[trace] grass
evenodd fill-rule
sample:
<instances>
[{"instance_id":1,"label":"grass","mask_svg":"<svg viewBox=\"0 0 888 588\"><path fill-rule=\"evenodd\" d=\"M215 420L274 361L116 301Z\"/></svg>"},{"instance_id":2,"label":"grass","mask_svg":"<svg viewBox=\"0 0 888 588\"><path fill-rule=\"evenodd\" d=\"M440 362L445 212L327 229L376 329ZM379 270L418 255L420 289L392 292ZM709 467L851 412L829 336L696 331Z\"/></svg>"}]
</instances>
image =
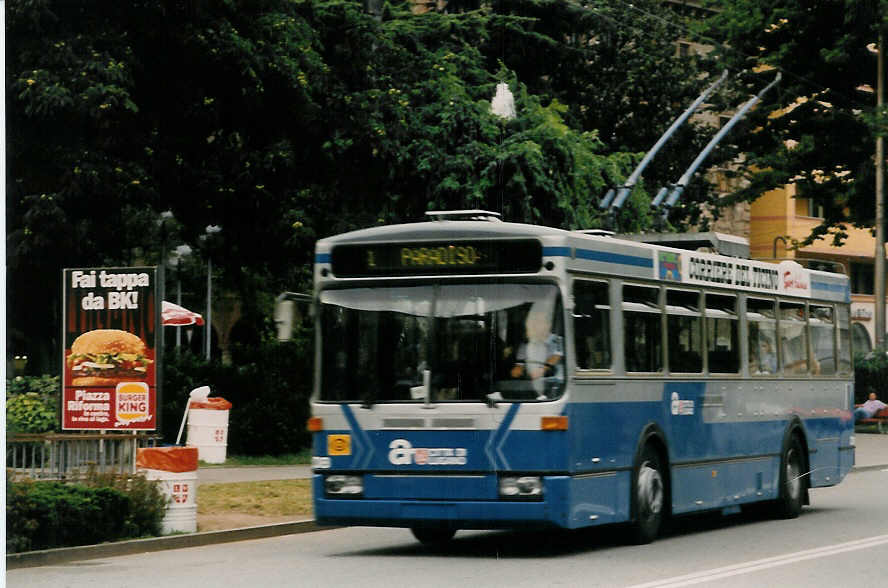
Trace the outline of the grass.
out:
<instances>
[{"instance_id":1,"label":"grass","mask_svg":"<svg viewBox=\"0 0 888 588\"><path fill-rule=\"evenodd\" d=\"M306 479L288 480L203 484L198 489L197 501L199 514L242 514L274 517L287 516L312 516L311 481ZM307 449L295 454L288 454L277 456L248 456L228 455L224 464L207 464L201 461L200 468L255 466L304 465L311 462L311 451Z\"/></svg>"},{"instance_id":2,"label":"grass","mask_svg":"<svg viewBox=\"0 0 888 588\"><path fill-rule=\"evenodd\" d=\"M199 514L216 514L237 513L266 516L283 516L312 515L313 511L311 499L311 480L294 480L264 481L211 484L202 484L198 490L197 502Z\"/></svg>"}]
</instances>

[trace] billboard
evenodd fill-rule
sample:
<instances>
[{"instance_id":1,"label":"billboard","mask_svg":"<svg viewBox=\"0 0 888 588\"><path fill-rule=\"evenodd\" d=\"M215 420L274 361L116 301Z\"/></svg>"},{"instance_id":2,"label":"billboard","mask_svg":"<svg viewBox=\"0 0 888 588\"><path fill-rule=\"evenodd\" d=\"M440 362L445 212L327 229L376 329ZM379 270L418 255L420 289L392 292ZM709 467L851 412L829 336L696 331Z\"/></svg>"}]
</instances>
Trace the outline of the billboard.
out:
<instances>
[{"instance_id":1,"label":"billboard","mask_svg":"<svg viewBox=\"0 0 888 588\"><path fill-rule=\"evenodd\" d=\"M157 426L158 368L159 357L161 304L159 300L158 273L155 267L130 267L122 268L63 269L63 373L61 418L63 430L155 430Z\"/></svg>"}]
</instances>

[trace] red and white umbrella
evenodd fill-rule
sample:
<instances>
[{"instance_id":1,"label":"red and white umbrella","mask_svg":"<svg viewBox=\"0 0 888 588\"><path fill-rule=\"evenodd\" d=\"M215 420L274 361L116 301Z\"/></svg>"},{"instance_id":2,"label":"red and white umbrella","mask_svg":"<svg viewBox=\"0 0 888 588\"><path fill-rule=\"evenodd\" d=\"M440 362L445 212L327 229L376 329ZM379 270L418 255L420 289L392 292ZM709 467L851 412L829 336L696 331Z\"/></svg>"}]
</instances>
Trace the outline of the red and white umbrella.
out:
<instances>
[{"instance_id":1,"label":"red and white umbrella","mask_svg":"<svg viewBox=\"0 0 888 588\"><path fill-rule=\"evenodd\" d=\"M162 301L162 324L165 326L177 326L200 325L204 325L204 318L198 313L193 312L181 306L167 301Z\"/></svg>"}]
</instances>

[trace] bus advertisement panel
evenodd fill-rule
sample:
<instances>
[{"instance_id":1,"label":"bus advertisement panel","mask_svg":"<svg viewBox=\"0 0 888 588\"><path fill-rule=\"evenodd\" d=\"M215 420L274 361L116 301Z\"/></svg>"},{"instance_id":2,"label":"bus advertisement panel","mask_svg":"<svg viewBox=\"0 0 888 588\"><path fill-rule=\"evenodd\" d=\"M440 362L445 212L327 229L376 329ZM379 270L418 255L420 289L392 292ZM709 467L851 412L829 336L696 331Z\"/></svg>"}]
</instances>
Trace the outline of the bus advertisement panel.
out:
<instances>
[{"instance_id":1,"label":"bus advertisement panel","mask_svg":"<svg viewBox=\"0 0 888 588\"><path fill-rule=\"evenodd\" d=\"M62 429L70 430L155 430L157 425L157 356L160 315L157 293L157 270L153 267L130 268L63 269L63 359Z\"/></svg>"}]
</instances>

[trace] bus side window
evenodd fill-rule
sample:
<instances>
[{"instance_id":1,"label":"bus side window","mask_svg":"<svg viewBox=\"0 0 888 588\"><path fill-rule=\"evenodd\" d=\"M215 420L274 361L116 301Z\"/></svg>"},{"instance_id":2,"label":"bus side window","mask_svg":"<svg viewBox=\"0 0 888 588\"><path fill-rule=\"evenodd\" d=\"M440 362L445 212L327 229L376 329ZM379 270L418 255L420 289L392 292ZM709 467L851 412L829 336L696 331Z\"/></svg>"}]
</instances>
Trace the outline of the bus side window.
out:
<instances>
[{"instance_id":1,"label":"bus side window","mask_svg":"<svg viewBox=\"0 0 888 588\"><path fill-rule=\"evenodd\" d=\"M809 305L809 312L808 321L810 332L812 359L812 373L825 375L834 375L836 371L835 324L833 308L828 306L821 306Z\"/></svg>"},{"instance_id":2,"label":"bus side window","mask_svg":"<svg viewBox=\"0 0 888 588\"><path fill-rule=\"evenodd\" d=\"M807 374L809 364L806 331L806 316L804 304L780 301L779 305L780 311L780 326L781 348L783 359L784 374Z\"/></svg>"},{"instance_id":3,"label":"bus side window","mask_svg":"<svg viewBox=\"0 0 888 588\"><path fill-rule=\"evenodd\" d=\"M699 291L668 289L666 293L667 333L669 370L674 373L701 373L703 368L702 341L702 323L700 311L700 296Z\"/></svg>"},{"instance_id":4,"label":"bus side window","mask_svg":"<svg viewBox=\"0 0 888 588\"><path fill-rule=\"evenodd\" d=\"M624 353L627 372L659 372L663 369L662 346L662 326L661 321L662 313L659 306L659 289L651 287L624 285L623 294Z\"/></svg>"},{"instance_id":5,"label":"bus side window","mask_svg":"<svg viewBox=\"0 0 888 588\"><path fill-rule=\"evenodd\" d=\"M573 287L574 305L573 313L575 341L575 354L578 370L604 369L611 369L611 348L610 339L608 286L607 282L576 280Z\"/></svg>"},{"instance_id":6,"label":"bus side window","mask_svg":"<svg viewBox=\"0 0 888 588\"><path fill-rule=\"evenodd\" d=\"M838 373L842 375L847 375L853 373L853 367L851 352L851 331L850 308L846 305L838 305L837 322L839 330L839 346L837 355L838 359Z\"/></svg>"},{"instance_id":7,"label":"bus side window","mask_svg":"<svg viewBox=\"0 0 888 588\"><path fill-rule=\"evenodd\" d=\"M709 373L738 373L740 369L739 330L736 306L736 296L706 293L705 298L706 328L708 367Z\"/></svg>"},{"instance_id":8,"label":"bus side window","mask_svg":"<svg viewBox=\"0 0 888 588\"><path fill-rule=\"evenodd\" d=\"M776 325L774 306L774 301L770 299L747 298L747 338L750 364L749 368L752 375L765 375L776 374L777 370Z\"/></svg>"}]
</instances>

